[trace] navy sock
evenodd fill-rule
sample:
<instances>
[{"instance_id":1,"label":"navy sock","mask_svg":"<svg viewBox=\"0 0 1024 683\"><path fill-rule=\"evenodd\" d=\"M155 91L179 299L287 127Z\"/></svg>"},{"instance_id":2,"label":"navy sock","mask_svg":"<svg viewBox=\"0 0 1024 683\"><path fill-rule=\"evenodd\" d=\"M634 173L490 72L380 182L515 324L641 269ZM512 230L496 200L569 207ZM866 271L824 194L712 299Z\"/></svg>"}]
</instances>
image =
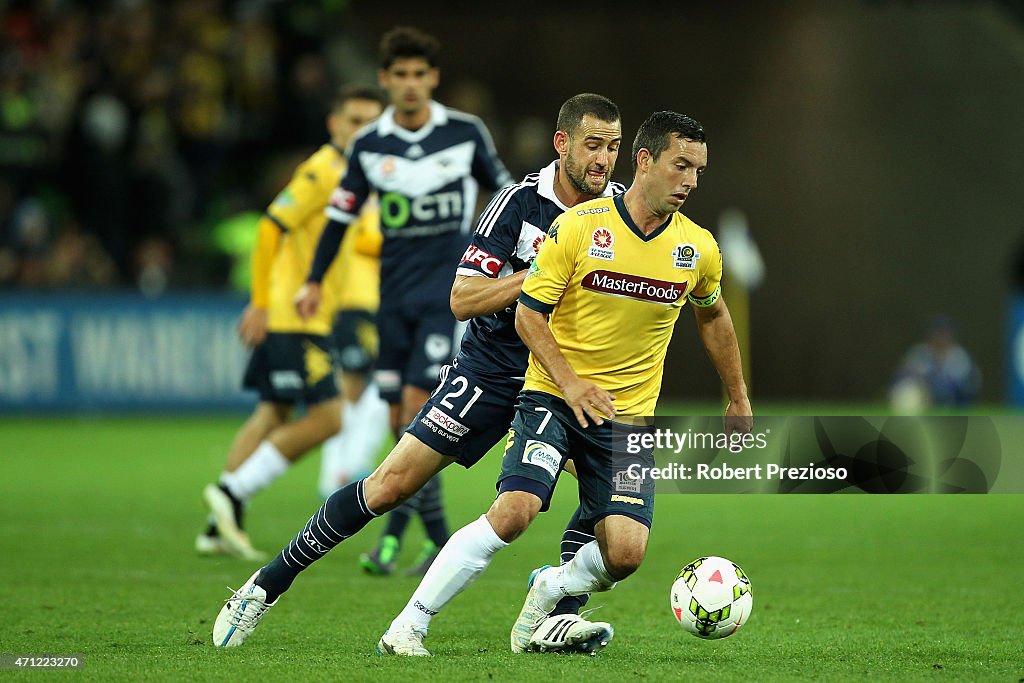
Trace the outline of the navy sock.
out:
<instances>
[{"instance_id":1,"label":"navy sock","mask_svg":"<svg viewBox=\"0 0 1024 683\"><path fill-rule=\"evenodd\" d=\"M424 525L427 535L437 548L441 548L447 541L449 536L442 496L440 475L436 475L427 482L418 494L420 497L419 514Z\"/></svg>"},{"instance_id":2,"label":"navy sock","mask_svg":"<svg viewBox=\"0 0 1024 683\"><path fill-rule=\"evenodd\" d=\"M582 546L595 540L593 524L583 524L580 519L580 507L576 508L563 534L561 544L561 564L565 564L571 560ZM578 614L589 599L589 593L580 595L563 597L557 604L551 615L568 614Z\"/></svg>"},{"instance_id":3,"label":"navy sock","mask_svg":"<svg viewBox=\"0 0 1024 683\"><path fill-rule=\"evenodd\" d=\"M380 536L393 536L400 541L414 514L419 510L420 498L420 492L417 492L404 503L387 514L385 528Z\"/></svg>"},{"instance_id":4,"label":"navy sock","mask_svg":"<svg viewBox=\"0 0 1024 683\"><path fill-rule=\"evenodd\" d=\"M363 489L363 479L340 489L333 493L286 548L260 571L256 584L266 590L269 602L275 601L277 597L288 589L296 576L342 541L356 533L376 516L366 505Z\"/></svg>"}]
</instances>

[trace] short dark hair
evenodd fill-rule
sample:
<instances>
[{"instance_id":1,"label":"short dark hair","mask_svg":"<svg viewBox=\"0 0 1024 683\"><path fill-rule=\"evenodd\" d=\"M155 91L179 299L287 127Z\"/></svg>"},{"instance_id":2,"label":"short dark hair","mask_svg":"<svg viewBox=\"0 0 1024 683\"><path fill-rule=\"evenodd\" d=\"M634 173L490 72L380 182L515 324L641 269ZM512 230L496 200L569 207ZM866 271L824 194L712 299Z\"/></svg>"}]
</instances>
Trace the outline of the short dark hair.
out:
<instances>
[{"instance_id":1,"label":"short dark hair","mask_svg":"<svg viewBox=\"0 0 1024 683\"><path fill-rule=\"evenodd\" d=\"M616 104L607 98L593 93L582 93L569 98L560 108L556 123L556 130L564 131L571 135L580 125L584 116L589 114L604 122L613 122L621 120L619 109Z\"/></svg>"},{"instance_id":2,"label":"short dark hair","mask_svg":"<svg viewBox=\"0 0 1024 683\"><path fill-rule=\"evenodd\" d=\"M379 103L383 107L387 106L387 102L385 94L378 88L374 86L359 84L352 84L339 87L332 102L332 112L342 108L349 100L365 100Z\"/></svg>"},{"instance_id":3,"label":"short dark hair","mask_svg":"<svg viewBox=\"0 0 1024 683\"><path fill-rule=\"evenodd\" d=\"M675 134L686 139L706 143L707 139L703 126L698 122L687 115L671 111L660 111L654 113L641 124L634 141L632 149L633 157L632 161L634 173L636 169L638 152L645 147L655 160L668 148L670 135Z\"/></svg>"},{"instance_id":4,"label":"short dark hair","mask_svg":"<svg viewBox=\"0 0 1024 683\"><path fill-rule=\"evenodd\" d=\"M380 58L381 68L388 69L397 59L421 57L425 59L431 67L437 67L440 48L440 43L436 38L416 28L404 26L399 26L389 31L382 37L380 45Z\"/></svg>"}]
</instances>

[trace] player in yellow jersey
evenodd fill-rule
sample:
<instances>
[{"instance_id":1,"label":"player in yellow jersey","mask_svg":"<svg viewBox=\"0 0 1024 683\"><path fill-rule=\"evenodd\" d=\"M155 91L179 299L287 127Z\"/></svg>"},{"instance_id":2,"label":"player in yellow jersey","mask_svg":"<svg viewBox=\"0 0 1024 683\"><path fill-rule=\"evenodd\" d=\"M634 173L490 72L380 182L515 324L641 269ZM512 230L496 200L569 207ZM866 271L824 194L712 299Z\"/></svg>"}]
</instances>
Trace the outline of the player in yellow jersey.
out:
<instances>
[{"instance_id":1,"label":"player in yellow jersey","mask_svg":"<svg viewBox=\"0 0 1024 683\"><path fill-rule=\"evenodd\" d=\"M318 492L324 500L338 488L369 474L386 436L389 423L389 409L370 376L377 356L378 339L375 319L380 297L380 254L383 237L378 220L360 220L355 223L343 238L336 267L339 291L332 337L341 376L342 416L340 431L323 443ZM375 203L362 214L370 212L373 217L379 212Z\"/></svg>"},{"instance_id":2,"label":"player in yellow jersey","mask_svg":"<svg viewBox=\"0 0 1024 683\"><path fill-rule=\"evenodd\" d=\"M451 574L430 605L431 617L478 576L497 552L523 533L540 511L546 509L558 477L570 458L578 475L581 522L593 524L596 539L583 545L569 562L557 568L545 567L531 574L528 597L511 633L512 652L545 649L558 635L541 628L561 597L609 589L636 570L644 556L653 515L653 481L628 482L628 492L619 491L613 469L613 440L645 428L643 418L653 416L662 383L663 364L672 329L685 302L692 303L701 338L732 399L726 411L728 428L748 432L753 423L733 325L720 291L722 260L715 238L679 212L707 164L707 146L703 128L691 118L674 112L657 112L641 125L633 145L634 183L624 194L577 204L554 221L523 285L516 314L516 328L531 353L524 388L519 396L498 482L498 497L484 516L463 528L484 524L490 533L455 533L439 554L423 582L428 582L472 557L474 570ZM614 636L611 628L592 651L602 648ZM653 453L639 455L641 462L653 467ZM407 638L423 639L423 629L409 632ZM421 645L400 654L426 654Z\"/></svg>"},{"instance_id":3,"label":"player in yellow jersey","mask_svg":"<svg viewBox=\"0 0 1024 683\"><path fill-rule=\"evenodd\" d=\"M253 559L260 558L242 528L243 507L251 497L286 472L292 463L339 430L341 410L329 337L339 297L344 264L334 267L325 280L324 304L315 316L303 318L294 311L293 298L305 279L318 240L325 224L324 210L346 166L344 150L350 136L381 114L383 97L376 89L359 87L342 90L326 120L331 140L300 165L260 220L258 241L253 254L252 295L239 324L240 338L254 349L244 377L244 386L259 392L259 402L250 417L237 432L218 483L207 485L202 494L211 514L209 528L195 540L197 551L204 554L227 553ZM297 418L293 414L296 403L304 403L306 412ZM373 211L361 215L361 221L377 221Z\"/></svg>"}]
</instances>

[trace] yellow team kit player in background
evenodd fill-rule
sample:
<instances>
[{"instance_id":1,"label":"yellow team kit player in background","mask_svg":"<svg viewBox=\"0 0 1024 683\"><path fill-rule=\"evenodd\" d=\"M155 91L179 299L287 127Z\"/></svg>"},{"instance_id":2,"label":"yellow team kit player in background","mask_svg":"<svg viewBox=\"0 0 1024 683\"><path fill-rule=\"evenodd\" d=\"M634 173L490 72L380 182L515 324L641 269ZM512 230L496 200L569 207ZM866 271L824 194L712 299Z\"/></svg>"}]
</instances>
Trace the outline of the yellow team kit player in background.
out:
<instances>
[{"instance_id":1,"label":"yellow team kit player in background","mask_svg":"<svg viewBox=\"0 0 1024 683\"><path fill-rule=\"evenodd\" d=\"M354 87L341 90L326 120L331 140L298 167L286 188L279 193L260 221L258 241L254 251L251 301L238 324L241 340L253 349L244 379L244 387L258 391L260 400L248 420L237 432L218 483L207 485L202 493L210 512L209 527L196 539L196 550L203 554L227 553L250 558L260 557L243 530L243 509L250 498L286 472L292 463L339 431L342 405L334 375L331 337L333 316L342 303L376 308L379 272L374 258L355 255L357 245L371 250L380 217L372 206L360 216L361 229L351 231L348 260L336 263L325 279L324 304L315 316L305 320L296 314L292 300L306 277L318 239L326 223L324 210L346 167L344 148L355 131L378 117L383 108L382 95L374 88ZM299 417L293 416L296 403L303 403L307 410Z\"/></svg>"}]
</instances>

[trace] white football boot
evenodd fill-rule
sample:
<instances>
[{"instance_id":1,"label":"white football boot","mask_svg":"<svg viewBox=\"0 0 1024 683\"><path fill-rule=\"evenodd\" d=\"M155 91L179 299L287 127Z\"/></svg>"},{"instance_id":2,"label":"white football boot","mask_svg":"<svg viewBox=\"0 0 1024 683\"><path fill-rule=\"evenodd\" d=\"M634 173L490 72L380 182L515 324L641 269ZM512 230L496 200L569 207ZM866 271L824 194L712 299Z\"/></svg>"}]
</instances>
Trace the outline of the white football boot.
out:
<instances>
[{"instance_id":1,"label":"white football boot","mask_svg":"<svg viewBox=\"0 0 1024 683\"><path fill-rule=\"evenodd\" d=\"M247 640L266 613L277 601L270 603L266 602L267 595L264 589L254 584L260 570L256 571L242 587L235 591L220 611L215 622L212 636L215 647L236 647L241 645Z\"/></svg>"},{"instance_id":2,"label":"white football boot","mask_svg":"<svg viewBox=\"0 0 1024 683\"><path fill-rule=\"evenodd\" d=\"M404 624L393 628L389 628L378 641L377 648L377 655L388 655L428 657L432 654L423 646L423 640L426 636L426 632L417 629L413 626Z\"/></svg>"},{"instance_id":3,"label":"white football boot","mask_svg":"<svg viewBox=\"0 0 1024 683\"><path fill-rule=\"evenodd\" d=\"M608 644L614 636L614 628L606 622L589 622L584 615L562 614L546 618L531 637L527 650L542 652L582 653L594 655Z\"/></svg>"},{"instance_id":4,"label":"white football boot","mask_svg":"<svg viewBox=\"0 0 1024 683\"><path fill-rule=\"evenodd\" d=\"M208 484L203 491L203 498L215 519L222 550L229 554L238 556L248 560L261 561L266 560L266 555L254 548L248 536L238 525L232 501L228 495L215 484Z\"/></svg>"},{"instance_id":5,"label":"white football boot","mask_svg":"<svg viewBox=\"0 0 1024 683\"><path fill-rule=\"evenodd\" d=\"M546 565L533 571L530 576L528 583L529 589L523 606L511 631L510 637L512 653L521 653L529 650L531 640L539 627L547 618L553 606L546 609L540 602L539 590L540 578L543 572L553 567Z\"/></svg>"},{"instance_id":6,"label":"white football boot","mask_svg":"<svg viewBox=\"0 0 1024 683\"><path fill-rule=\"evenodd\" d=\"M214 556L231 554L225 546L222 540L219 536L211 536L201 532L195 539L195 550L198 555L205 556Z\"/></svg>"}]
</instances>

